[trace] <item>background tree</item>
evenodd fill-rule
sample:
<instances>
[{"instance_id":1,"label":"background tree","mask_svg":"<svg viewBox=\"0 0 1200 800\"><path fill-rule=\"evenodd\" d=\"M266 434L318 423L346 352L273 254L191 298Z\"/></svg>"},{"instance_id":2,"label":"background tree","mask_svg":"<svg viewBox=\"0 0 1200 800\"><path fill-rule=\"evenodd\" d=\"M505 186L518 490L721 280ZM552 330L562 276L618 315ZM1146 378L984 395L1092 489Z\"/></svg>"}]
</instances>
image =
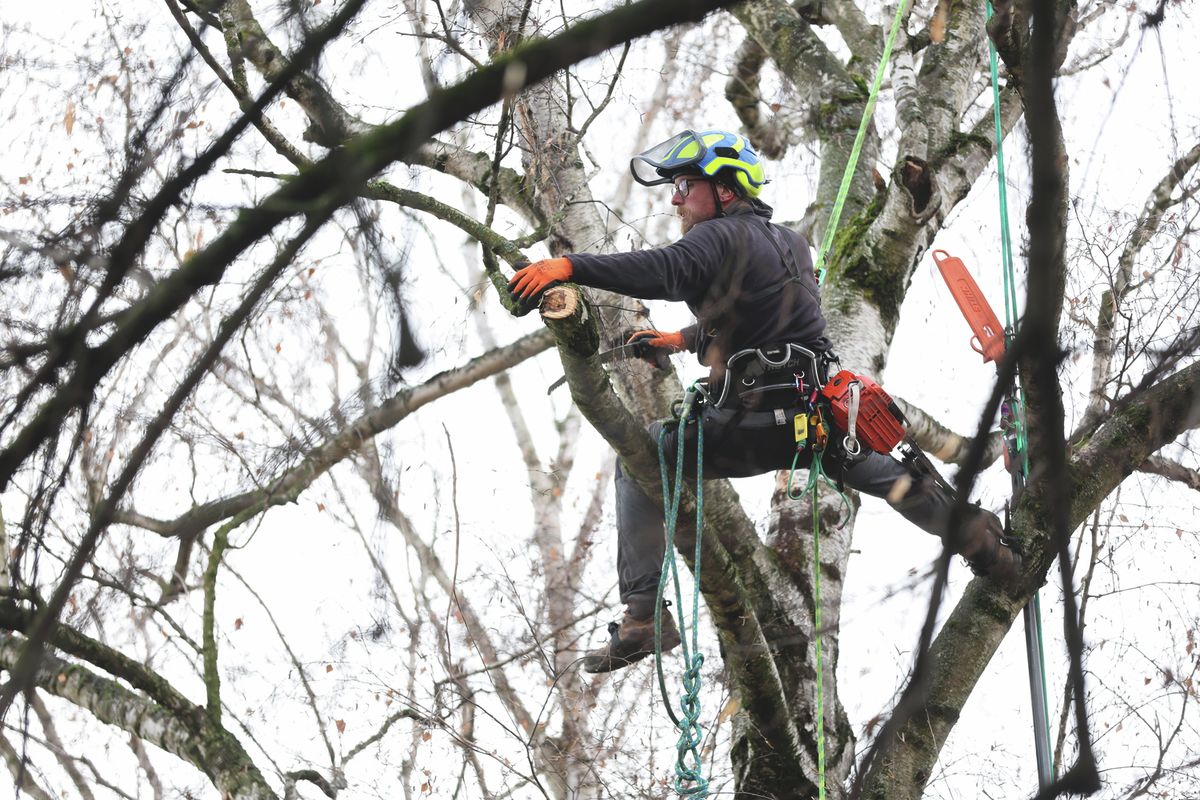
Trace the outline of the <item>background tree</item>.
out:
<instances>
[{"instance_id":1,"label":"background tree","mask_svg":"<svg viewBox=\"0 0 1200 800\"><path fill-rule=\"evenodd\" d=\"M4 644L8 766L28 795L215 789L230 796L395 795L633 796L659 794L670 761L645 746L672 736L650 715L647 671L589 680L572 667L612 600L605 501L610 467L580 413L650 489L659 471L644 422L665 414L681 383L633 363L602 372L594 351L650 312L630 298L587 292L587 316L536 327L507 319L491 287L521 254L654 245L673 235L619 176L628 155L729 105L777 168L779 198L812 169L811 205L795 225L818 241L866 98L864 87L884 41L876 10L753 1L698 23L707 6L645 3L581 21L539 4L271 6L229 0L147 8L143 18L104 12L79 64L29 30L6 28L6 98L16 129L54 129L8 172L2 483L6 490ZM1103 5L1001 8L989 28L1007 67L999 117L1029 141L1028 306L1018 346L1038 470L1012 521L1028 548L1029 578L1011 595L973 581L916 663L913 680L854 775L856 732L840 702L835 673L853 524L830 530L841 508L823 505L823 631L812 629L811 512L776 489L763 533L726 481L706 486L703 595L721 655L713 738L704 743L725 789L747 796L811 795L815 779L813 636L824 639L830 794L852 785L875 797L922 796L954 724L1016 614L1059 555L1066 586L1077 568L1083 595L1065 616L1077 633L1104 565L1100 520L1130 510L1119 494L1137 469L1195 482L1184 438L1196 424L1194 194L1199 146L1143 168L1164 175L1135 219L1109 224L1092 211L1068 214L1068 153L1050 80L1105 60L1125 38L1090 31L1122 19L1144 39L1177 10L1162 5L1146 18ZM983 7L948 5L908 12L880 125L871 130L832 257L825 301L844 365L879 376L889 364L918 262L992 163ZM1142 775L1112 786L1113 797L1169 790L1195 777L1194 607L1178 610L1186 651L1177 664L1147 652L1161 694L1145 706L1129 691L1107 686L1101 708L1124 704L1158 739ZM1063 697L1058 748L1076 792L1094 782L1086 689L1077 659ZM962 438L909 404L926 448L962 468L963 487L997 454L987 437ZM559 367L527 360L555 344L574 399L537 397ZM129 734L129 756L98 758L96 741L115 730ZM1078 414L1061 403L1078 375L1087 377ZM381 66L390 80L382 102L366 92ZM624 42L685 19L693 23L628 47ZM515 521L514 496L530 498L531 520ZM1196 110L1179 106L1178 136L1187 136ZM712 76L727 73L724 98L711 98ZM943 555L933 584L936 601L949 560ZM1076 367L1055 343L1090 356ZM413 45L399 60L391 37ZM422 81L394 79L416 66ZM1067 244L1069 218L1083 231Z\"/></svg>"}]
</instances>

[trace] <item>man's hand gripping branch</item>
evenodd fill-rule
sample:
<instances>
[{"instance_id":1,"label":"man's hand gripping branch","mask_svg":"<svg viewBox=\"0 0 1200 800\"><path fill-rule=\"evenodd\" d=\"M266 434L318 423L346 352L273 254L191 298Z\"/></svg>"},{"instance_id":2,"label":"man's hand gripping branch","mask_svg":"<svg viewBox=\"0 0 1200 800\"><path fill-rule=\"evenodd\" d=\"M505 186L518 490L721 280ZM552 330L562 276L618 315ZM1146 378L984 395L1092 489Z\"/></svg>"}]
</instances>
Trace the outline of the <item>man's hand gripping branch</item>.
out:
<instances>
[{"instance_id":1,"label":"man's hand gripping branch","mask_svg":"<svg viewBox=\"0 0 1200 800\"><path fill-rule=\"evenodd\" d=\"M508 282L509 294L518 309L518 315L524 315L537 306L543 293L548 289L570 280L573 274L573 268L569 259L560 257L541 260L526 265L520 268Z\"/></svg>"}]
</instances>

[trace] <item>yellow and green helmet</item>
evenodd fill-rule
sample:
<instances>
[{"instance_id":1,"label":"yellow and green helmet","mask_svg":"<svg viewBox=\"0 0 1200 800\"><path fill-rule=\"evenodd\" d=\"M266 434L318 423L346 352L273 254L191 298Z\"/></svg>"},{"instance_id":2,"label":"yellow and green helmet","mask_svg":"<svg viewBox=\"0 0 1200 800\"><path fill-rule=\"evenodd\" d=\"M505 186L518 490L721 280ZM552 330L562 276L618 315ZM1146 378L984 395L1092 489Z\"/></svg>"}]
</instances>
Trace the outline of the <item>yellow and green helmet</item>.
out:
<instances>
[{"instance_id":1,"label":"yellow and green helmet","mask_svg":"<svg viewBox=\"0 0 1200 800\"><path fill-rule=\"evenodd\" d=\"M748 198L756 198L767 181L761 159L745 137L727 131L714 129L700 131L686 130L634 157L631 161L631 170L634 178L643 185L648 186L670 183L677 175L694 171L713 178L720 178L731 185L740 186Z\"/></svg>"}]
</instances>

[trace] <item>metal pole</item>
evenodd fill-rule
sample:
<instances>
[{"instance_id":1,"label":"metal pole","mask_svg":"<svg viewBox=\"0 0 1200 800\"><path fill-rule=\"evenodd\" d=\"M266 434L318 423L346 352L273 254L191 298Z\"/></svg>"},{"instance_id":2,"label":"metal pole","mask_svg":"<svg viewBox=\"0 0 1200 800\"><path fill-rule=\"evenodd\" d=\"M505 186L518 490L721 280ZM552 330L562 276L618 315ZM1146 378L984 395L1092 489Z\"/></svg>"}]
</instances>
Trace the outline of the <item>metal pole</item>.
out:
<instances>
[{"instance_id":1,"label":"metal pole","mask_svg":"<svg viewBox=\"0 0 1200 800\"><path fill-rule=\"evenodd\" d=\"M1038 780L1040 791L1045 789L1054 782L1054 764L1050 742L1048 705L1044 674L1044 652L1041 626L1040 591L1034 594L1023 610L1023 618ZM1025 487L1025 477L1028 472L1028 460L1027 443L1022 433L1005 440L1010 452L1012 487L1012 504L1016 504ZM1008 423L1023 430L1024 421L1020 416L1018 390L1014 379L1006 405L1011 417Z\"/></svg>"},{"instance_id":2,"label":"metal pole","mask_svg":"<svg viewBox=\"0 0 1200 800\"><path fill-rule=\"evenodd\" d=\"M1027 658L1039 788L1045 790L1054 781L1054 768L1050 740L1047 697L1042 667L1044 663L1042 638L1040 627L1040 592L1034 595L1023 611Z\"/></svg>"}]
</instances>

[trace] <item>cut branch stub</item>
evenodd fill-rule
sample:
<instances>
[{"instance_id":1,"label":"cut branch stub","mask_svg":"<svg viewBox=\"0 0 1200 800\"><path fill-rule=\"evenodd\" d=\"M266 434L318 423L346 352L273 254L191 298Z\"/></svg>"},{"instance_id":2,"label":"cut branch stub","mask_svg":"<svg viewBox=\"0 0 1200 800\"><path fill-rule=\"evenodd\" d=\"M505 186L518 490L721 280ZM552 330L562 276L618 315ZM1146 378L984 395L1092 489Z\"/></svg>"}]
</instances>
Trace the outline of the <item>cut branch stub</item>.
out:
<instances>
[{"instance_id":1,"label":"cut branch stub","mask_svg":"<svg viewBox=\"0 0 1200 800\"><path fill-rule=\"evenodd\" d=\"M579 291L568 287L557 286L547 290L543 296L541 303L541 314L544 320L560 320L567 319L581 309L582 305Z\"/></svg>"}]
</instances>

